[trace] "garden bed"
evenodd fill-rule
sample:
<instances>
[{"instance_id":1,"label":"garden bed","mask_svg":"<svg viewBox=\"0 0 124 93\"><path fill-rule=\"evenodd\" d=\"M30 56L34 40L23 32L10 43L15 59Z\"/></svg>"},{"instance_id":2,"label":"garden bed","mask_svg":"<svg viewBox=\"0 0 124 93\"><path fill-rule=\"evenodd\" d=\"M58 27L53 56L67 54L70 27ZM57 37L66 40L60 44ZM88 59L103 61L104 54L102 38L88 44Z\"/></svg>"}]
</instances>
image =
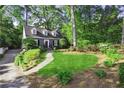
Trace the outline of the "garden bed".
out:
<instances>
[{"instance_id":1,"label":"garden bed","mask_svg":"<svg viewBox=\"0 0 124 93\"><path fill-rule=\"evenodd\" d=\"M36 73L32 74L28 76L25 77L27 77L29 81L27 82L30 82L30 87L33 88L63 88L61 87L66 88L114 88L118 87L119 81L118 72L117 74L118 66L117 64L115 67L111 68L102 68L97 66L89 69L88 70L84 70L79 73L75 74L73 77L71 82L64 86L63 87L55 76L45 77L36 75L38 74ZM101 79L95 75L94 71L97 69L103 69L107 74L107 76L105 78Z\"/></svg>"},{"instance_id":2,"label":"garden bed","mask_svg":"<svg viewBox=\"0 0 124 93\"><path fill-rule=\"evenodd\" d=\"M45 59L45 54L47 54L43 52L39 49L31 49L29 50L20 52L15 58L15 62L14 60L15 65L19 66L23 71L26 71L32 68L41 62Z\"/></svg>"}]
</instances>

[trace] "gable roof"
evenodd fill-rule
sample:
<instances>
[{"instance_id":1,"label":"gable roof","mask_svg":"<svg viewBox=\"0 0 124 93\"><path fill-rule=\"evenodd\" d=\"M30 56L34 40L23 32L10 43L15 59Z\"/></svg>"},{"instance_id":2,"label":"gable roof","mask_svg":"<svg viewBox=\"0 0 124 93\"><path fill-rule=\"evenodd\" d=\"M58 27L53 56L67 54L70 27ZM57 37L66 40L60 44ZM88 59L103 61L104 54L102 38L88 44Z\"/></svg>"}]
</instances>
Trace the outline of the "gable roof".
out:
<instances>
[{"instance_id":1,"label":"gable roof","mask_svg":"<svg viewBox=\"0 0 124 93\"><path fill-rule=\"evenodd\" d=\"M61 33L57 30L52 31L42 28L37 28L33 26L26 26L25 29L25 35L27 36L31 36L37 38L61 38L62 37ZM31 30L33 30L31 29L35 28L37 32L37 34L36 35L32 34ZM43 31L47 31L48 33L48 35L47 36L43 34ZM53 32L57 33L56 34L56 36L53 36L52 33Z\"/></svg>"}]
</instances>

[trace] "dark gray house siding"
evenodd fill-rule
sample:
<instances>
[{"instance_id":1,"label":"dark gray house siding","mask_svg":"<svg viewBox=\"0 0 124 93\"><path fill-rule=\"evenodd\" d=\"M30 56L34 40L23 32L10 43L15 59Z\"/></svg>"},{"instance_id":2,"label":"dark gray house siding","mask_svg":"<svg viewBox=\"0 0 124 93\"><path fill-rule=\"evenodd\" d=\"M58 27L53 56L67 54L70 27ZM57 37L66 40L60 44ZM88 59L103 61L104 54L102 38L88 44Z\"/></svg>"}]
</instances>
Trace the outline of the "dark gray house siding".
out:
<instances>
[{"instance_id":1,"label":"dark gray house siding","mask_svg":"<svg viewBox=\"0 0 124 93\"><path fill-rule=\"evenodd\" d=\"M57 30L53 31L50 31L46 29L31 27L33 26L26 26L23 31L23 38L26 37L24 38L29 37L33 37L36 41L39 47L44 48L48 48L53 49L55 47L59 47L59 41L62 37L61 33ZM32 33L32 30L36 30L35 34Z\"/></svg>"}]
</instances>

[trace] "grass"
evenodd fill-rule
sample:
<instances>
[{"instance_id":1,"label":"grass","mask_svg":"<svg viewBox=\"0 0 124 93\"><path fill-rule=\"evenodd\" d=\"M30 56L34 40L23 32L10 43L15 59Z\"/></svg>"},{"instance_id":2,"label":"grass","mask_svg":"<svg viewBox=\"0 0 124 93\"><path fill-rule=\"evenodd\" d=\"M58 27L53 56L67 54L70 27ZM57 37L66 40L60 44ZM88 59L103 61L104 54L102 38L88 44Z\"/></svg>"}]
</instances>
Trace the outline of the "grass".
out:
<instances>
[{"instance_id":1,"label":"grass","mask_svg":"<svg viewBox=\"0 0 124 93\"><path fill-rule=\"evenodd\" d=\"M39 75L48 76L56 75L58 72L65 71L72 71L70 72L74 73L87 69L91 67L97 63L98 59L95 55L81 54L64 54L61 52L54 52L53 57L54 55L54 60L49 64L45 67L39 70L38 73Z\"/></svg>"}]
</instances>

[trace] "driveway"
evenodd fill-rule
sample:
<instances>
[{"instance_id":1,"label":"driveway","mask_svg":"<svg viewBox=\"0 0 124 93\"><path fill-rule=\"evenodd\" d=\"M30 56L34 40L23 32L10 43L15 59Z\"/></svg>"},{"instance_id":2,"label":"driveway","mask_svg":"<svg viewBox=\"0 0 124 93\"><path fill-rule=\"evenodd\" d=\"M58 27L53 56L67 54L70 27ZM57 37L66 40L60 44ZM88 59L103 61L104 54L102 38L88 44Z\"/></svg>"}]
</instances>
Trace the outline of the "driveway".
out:
<instances>
[{"instance_id":1,"label":"driveway","mask_svg":"<svg viewBox=\"0 0 124 93\"><path fill-rule=\"evenodd\" d=\"M18 50L8 50L8 51L4 56L1 60L0 58L0 88L7 88L18 87L16 88L24 87L28 87L28 85L25 77L19 69L18 71L18 69L14 64L13 62L15 57L20 50L16 49Z\"/></svg>"}]
</instances>

